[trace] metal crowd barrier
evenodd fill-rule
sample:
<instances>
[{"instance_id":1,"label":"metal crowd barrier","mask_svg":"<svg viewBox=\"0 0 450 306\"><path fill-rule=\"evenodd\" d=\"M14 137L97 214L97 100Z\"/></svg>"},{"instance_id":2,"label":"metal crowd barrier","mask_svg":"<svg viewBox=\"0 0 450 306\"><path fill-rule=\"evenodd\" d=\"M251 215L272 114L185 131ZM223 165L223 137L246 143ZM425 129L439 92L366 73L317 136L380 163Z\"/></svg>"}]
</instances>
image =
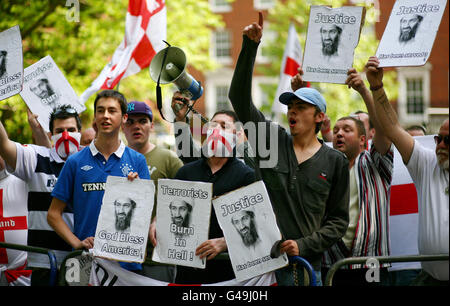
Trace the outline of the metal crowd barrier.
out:
<instances>
[{"instance_id":1,"label":"metal crowd barrier","mask_svg":"<svg viewBox=\"0 0 450 306\"><path fill-rule=\"evenodd\" d=\"M354 264L365 264L368 260L373 259L377 260L381 264L385 263L404 262L432 261L442 261L449 260L449 254L439 254L435 255L420 255L398 256L385 256L363 257L353 257L347 258L340 260L331 266L326 276L325 282L324 286L332 286L332 281L335 273L343 266Z\"/></svg>"},{"instance_id":2,"label":"metal crowd barrier","mask_svg":"<svg viewBox=\"0 0 450 306\"><path fill-rule=\"evenodd\" d=\"M313 269L311 265L308 261L301 257L297 256L289 257L290 263L296 263L305 268L308 274L309 278L309 286L316 286L316 276ZM78 256L82 254L86 250L77 250L68 254L64 259L61 264L58 279L58 286L67 286L66 277L66 273L67 269L66 264L67 260ZM229 256L226 252L217 255L213 260L229 260ZM143 265L166 265L157 262L153 262L148 258L144 261Z\"/></svg>"},{"instance_id":3,"label":"metal crowd barrier","mask_svg":"<svg viewBox=\"0 0 450 306\"><path fill-rule=\"evenodd\" d=\"M24 245L0 242L0 248L6 248L24 251L29 252L38 253L48 255L49 259L50 267L50 275L49 286L55 286L58 272L57 266L57 262L56 257L53 251L45 248L36 247Z\"/></svg>"},{"instance_id":4,"label":"metal crowd barrier","mask_svg":"<svg viewBox=\"0 0 450 306\"><path fill-rule=\"evenodd\" d=\"M293 257L289 257L289 262L292 263L296 263L305 268L308 273L309 279L309 286L317 286L317 282L315 273L312 266L308 261L303 258L299 256L291 256Z\"/></svg>"}]
</instances>

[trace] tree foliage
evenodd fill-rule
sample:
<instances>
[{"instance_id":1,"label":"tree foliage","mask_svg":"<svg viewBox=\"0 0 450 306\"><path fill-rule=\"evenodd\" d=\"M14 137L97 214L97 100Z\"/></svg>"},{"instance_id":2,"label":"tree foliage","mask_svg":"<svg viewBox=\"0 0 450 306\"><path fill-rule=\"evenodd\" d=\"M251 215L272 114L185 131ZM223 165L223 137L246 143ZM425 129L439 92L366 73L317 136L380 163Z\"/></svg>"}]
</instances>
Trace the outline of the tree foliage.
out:
<instances>
[{"instance_id":1,"label":"tree foliage","mask_svg":"<svg viewBox=\"0 0 450 306\"><path fill-rule=\"evenodd\" d=\"M129 0L102 1L98 0L73 0L69 1L57 0L16 0L12 1L0 1L0 32L19 24L23 41L24 69L50 54L76 92L79 96L89 86L108 62L124 37L125 19ZM190 64L197 69L201 70L214 68L214 63L209 56L209 47L210 31L222 25L221 16L211 13L208 0L167 0L167 40L172 45L182 47L187 54ZM18 94L0 103L0 117L11 139L24 143L31 143L31 131L27 125L26 105ZM154 99L155 85L149 76L148 69L144 69L139 73L124 79L120 84L120 90L129 100L143 100ZM86 103L87 110L81 116L85 126L89 125L93 116L93 96ZM73 3L79 3L79 21L72 21L71 11L75 7Z\"/></svg>"}]
</instances>

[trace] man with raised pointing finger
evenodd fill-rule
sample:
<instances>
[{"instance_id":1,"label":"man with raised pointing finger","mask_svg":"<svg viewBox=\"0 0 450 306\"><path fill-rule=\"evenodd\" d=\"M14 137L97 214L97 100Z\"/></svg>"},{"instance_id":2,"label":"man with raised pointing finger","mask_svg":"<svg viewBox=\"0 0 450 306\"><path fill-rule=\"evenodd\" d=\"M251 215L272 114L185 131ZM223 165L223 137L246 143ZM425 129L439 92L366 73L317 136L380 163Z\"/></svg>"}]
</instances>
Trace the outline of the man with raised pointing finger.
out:
<instances>
[{"instance_id":1,"label":"man with raised pointing finger","mask_svg":"<svg viewBox=\"0 0 450 306\"><path fill-rule=\"evenodd\" d=\"M326 110L326 101L316 89L305 87L300 74L295 79L300 84L294 92L285 92L279 98L280 102L288 106L289 133L283 128L277 125L278 140L276 153L278 158L277 165L273 168L261 168L261 176L267 188L280 230L285 240L280 245L280 251L291 256L300 256L306 258L312 265L320 285L320 264L323 253L343 236L348 226L348 184L349 180L348 161L344 154L327 146L316 137L324 118ZM259 13L259 23L254 23L246 27L243 32L243 46L235 70L230 89L229 97L238 116L244 125L248 122L254 122L258 129L265 128L266 143L269 143L271 123L252 103L251 93L253 68L257 51L262 35L263 16ZM278 285L293 285L303 280L303 269L296 269L294 265L289 266L276 271ZM257 150L256 161L260 165L261 157ZM264 131L258 131L255 135L260 135Z\"/></svg>"}]
</instances>

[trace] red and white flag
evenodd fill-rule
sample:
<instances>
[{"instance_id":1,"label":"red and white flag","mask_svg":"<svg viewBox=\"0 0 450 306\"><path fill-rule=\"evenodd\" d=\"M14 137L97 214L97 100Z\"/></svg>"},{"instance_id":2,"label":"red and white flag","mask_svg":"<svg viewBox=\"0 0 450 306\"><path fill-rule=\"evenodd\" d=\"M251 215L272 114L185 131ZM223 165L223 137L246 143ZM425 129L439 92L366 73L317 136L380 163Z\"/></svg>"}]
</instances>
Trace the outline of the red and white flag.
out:
<instances>
[{"instance_id":1,"label":"red and white flag","mask_svg":"<svg viewBox=\"0 0 450 306\"><path fill-rule=\"evenodd\" d=\"M390 217L389 228L390 236L391 256L418 255L418 229L419 225L418 210L418 203L417 192L411 177L407 169L402 160L400 153L395 148L394 155L394 169L390 199ZM391 270L416 269L422 268L419 262L406 262L404 263L393 263ZM420 143L431 150L435 150L435 143L432 135L424 136L413 137Z\"/></svg>"},{"instance_id":2,"label":"red and white flag","mask_svg":"<svg viewBox=\"0 0 450 306\"><path fill-rule=\"evenodd\" d=\"M288 91L292 91L291 86L291 78L297 74L302 58L302 49L295 28L294 24L291 23L289 29L287 42L283 57L278 88L275 97L272 108L273 113L287 113L287 106L279 102L279 96L283 93Z\"/></svg>"},{"instance_id":3,"label":"red and white flag","mask_svg":"<svg viewBox=\"0 0 450 306\"><path fill-rule=\"evenodd\" d=\"M165 0L129 0L128 10L126 16L125 35L123 40L114 53L112 59L103 69L97 79L93 81L91 85L80 97L80 102L85 103L90 96L101 89L111 89L115 87L121 79L137 73L142 69L148 67L154 55L165 47L163 40L166 40L167 25Z\"/></svg>"}]
</instances>

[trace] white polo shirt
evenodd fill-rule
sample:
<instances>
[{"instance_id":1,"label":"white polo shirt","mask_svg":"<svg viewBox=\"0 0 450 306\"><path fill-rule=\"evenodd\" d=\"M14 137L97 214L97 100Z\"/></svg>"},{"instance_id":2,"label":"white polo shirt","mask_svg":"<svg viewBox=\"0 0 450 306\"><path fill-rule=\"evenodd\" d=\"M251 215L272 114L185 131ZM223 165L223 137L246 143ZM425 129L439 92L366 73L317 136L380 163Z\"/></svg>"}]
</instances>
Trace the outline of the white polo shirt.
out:
<instances>
[{"instance_id":1,"label":"white polo shirt","mask_svg":"<svg viewBox=\"0 0 450 306\"><path fill-rule=\"evenodd\" d=\"M449 197L448 193L449 181L449 171L439 167L435 152L422 146L417 140L415 140L414 149L408 164L406 166L411 176L417 190L418 195L419 213L419 253L423 255L442 254L449 254ZM449 265L448 261L441 262L431 261L429 262L422 262L422 268L436 279L441 280L449 280Z\"/></svg>"}]
</instances>

